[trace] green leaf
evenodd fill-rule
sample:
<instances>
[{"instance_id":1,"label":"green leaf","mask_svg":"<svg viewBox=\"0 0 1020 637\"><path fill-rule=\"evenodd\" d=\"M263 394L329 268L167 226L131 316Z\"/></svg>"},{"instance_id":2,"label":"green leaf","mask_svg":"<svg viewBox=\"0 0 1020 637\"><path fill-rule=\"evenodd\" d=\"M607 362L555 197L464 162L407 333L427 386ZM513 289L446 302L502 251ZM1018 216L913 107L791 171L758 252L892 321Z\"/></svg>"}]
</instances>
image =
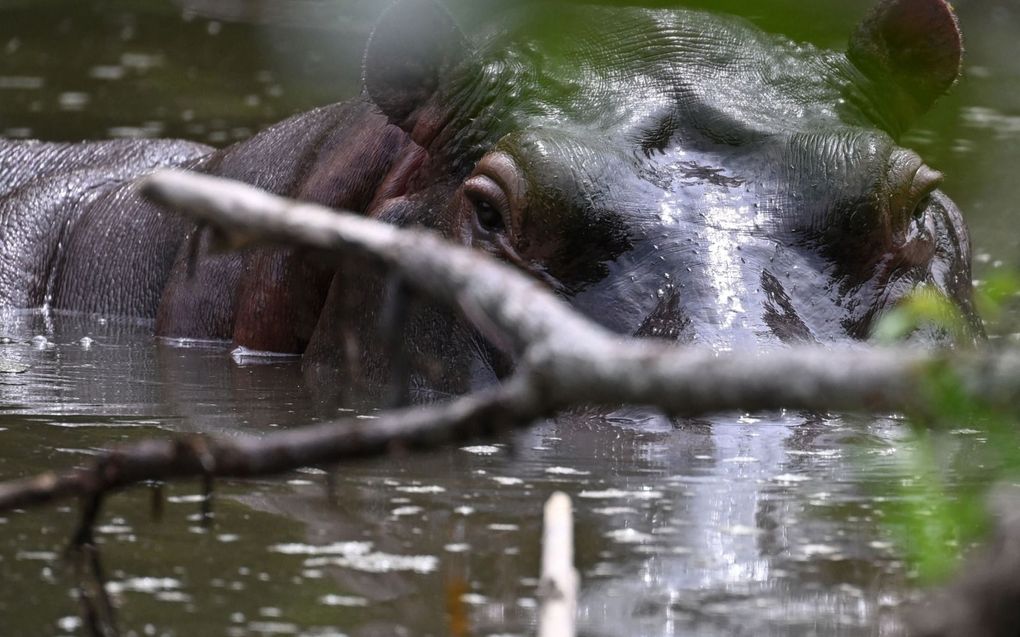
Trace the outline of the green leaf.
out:
<instances>
[{"instance_id":1,"label":"green leaf","mask_svg":"<svg viewBox=\"0 0 1020 637\"><path fill-rule=\"evenodd\" d=\"M892 310L883 315L872 330L872 339L879 344L892 344L903 340L915 331L927 326L953 334L954 340L963 341L966 333L966 321L962 313L953 301L940 292L929 286L921 286L916 289Z\"/></svg>"}]
</instances>

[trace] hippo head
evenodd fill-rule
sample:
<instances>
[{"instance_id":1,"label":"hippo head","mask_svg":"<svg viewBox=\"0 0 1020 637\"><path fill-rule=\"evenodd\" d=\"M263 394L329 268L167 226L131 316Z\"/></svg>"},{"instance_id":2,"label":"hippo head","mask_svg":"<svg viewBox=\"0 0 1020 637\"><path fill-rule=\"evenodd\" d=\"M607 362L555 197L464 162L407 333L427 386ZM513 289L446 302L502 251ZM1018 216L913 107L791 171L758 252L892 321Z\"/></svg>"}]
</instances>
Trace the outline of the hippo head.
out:
<instances>
[{"instance_id":1,"label":"hippo head","mask_svg":"<svg viewBox=\"0 0 1020 637\"><path fill-rule=\"evenodd\" d=\"M953 300L981 333L972 308L968 236L958 208L938 188L942 177L914 152L897 144L897 137L958 79L962 48L955 17L945 0L884 0L858 28L846 53L825 51L768 35L740 20L684 10L568 6L553 4L521 12L472 47L440 8L429 0L404 0L388 12L370 41L364 65L367 96L416 142L416 157L395 167L394 187L368 212L392 223L425 225L513 264L546 284L588 316L615 331L725 349L785 343L853 341L867 338L877 318L920 285L932 286ZM472 369L497 369L476 339L468 338Z\"/></svg>"}]
</instances>

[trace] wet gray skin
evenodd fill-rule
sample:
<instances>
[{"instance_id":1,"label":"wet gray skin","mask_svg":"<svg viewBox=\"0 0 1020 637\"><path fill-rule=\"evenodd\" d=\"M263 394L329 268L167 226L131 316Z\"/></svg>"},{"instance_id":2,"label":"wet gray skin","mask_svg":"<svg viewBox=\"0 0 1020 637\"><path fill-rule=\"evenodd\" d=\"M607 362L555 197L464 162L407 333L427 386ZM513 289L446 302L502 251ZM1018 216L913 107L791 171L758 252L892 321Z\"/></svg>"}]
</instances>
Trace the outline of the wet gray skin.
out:
<instances>
[{"instance_id":1,"label":"wet gray skin","mask_svg":"<svg viewBox=\"0 0 1020 637\"><path fill-rule=\"evenodd\" d=\"M456 28L434 15L428 4L403 5L385 16L368 47L365 73L368 95L392 121L398 123L426 153L404 186L370 207L369 214L399 225L422 224L507 261L547 284L587 315L620 333L725 349L750 349L800 342L854 342L867 338L879 316L921 285L942 292L958 306L973 339L983 334L971 304L970 246L960 211L938 187L943 177L894 139L956 79L959 61L956 23L942 2L905 3L944 21L944 32L926 33L918 47L937 46L932 60L912 63L908 80L898 62L870 57L878 33L865 22L855 35L848 54L822 51L768 35L741 21L694 11L545 6L506 19L478 45L461 43ZM404 344L426 361L411 361L412 395L425 400L489 382L512 367L476 334L455 329L448 336L432 326L452 324L453 316L419 308ZM343 293L336 281L305 359L309 369L354 369L345 351L352 329L332 329L352 319L334 308ZM902 15L882 23L889 32L908 31L901 46L911 47L909 26ZM434 40L415 41L414 25L433 23ZM931 329L914 335L927 343L948 342L947 335ZM383 350L368 344L362 330L360 352Z\"/></svg>"},{"instance_id":2,"label":"wet gray skin","mask_svg":"<svg viewBox=\"0 0 1020 637\"><path fill-rule=\"evenodd\" d=\"M619 332L729 348L757 347L772 342L827 342L866 339L877 317L924 283L953 299L979 332L970 303L969 239L958 209L938 188L942 177L892 138L899 130L895 85L883 86L840 53L821 51L766 35L743 22L695 12L557 8L526 14L517 28L494 39L441 86L434 101L450 112L417 127L441 127L427 147L445 169L453 157L477 161L453 200L449 216L462 224L461 238L514 263L550 284L581 310ZM463 223L461 192L475 209L474 220ZM442 185L409 196L433 201Z\"/></svg>"}]
</instances>

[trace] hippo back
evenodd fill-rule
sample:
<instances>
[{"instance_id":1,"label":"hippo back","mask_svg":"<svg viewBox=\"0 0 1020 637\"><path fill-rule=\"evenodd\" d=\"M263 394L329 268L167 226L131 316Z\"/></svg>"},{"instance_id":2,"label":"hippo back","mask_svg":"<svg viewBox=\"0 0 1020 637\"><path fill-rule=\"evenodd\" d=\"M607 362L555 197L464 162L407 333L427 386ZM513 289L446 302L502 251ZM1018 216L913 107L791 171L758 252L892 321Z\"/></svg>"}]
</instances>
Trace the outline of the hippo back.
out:
<instances>
[{"instance_id":1,"label":"hippo back","mask_svg":"<svg viewBox=\"0 0 1020 637\"><path fill-rule=\"evenodd\" d=\"M83 144L50 143L31 141L0 141L0 308L26 308L43 306L51 300L61 267L63 251L60 247L69 241L86 211L98 205L132 206L137 214L125 215L120 226L99 229L109 240L103 249L95 251L95 259L108 259L121 237L132 242L150 244L131 251L145 262L120 269L118 280L104 282L114 289L130 291L120 305L126 315L151 316L160 291L145 281L166 278L159 273L169 269L174 251L164 244L181 240L183 222L142 204L129 186L130 182L160 166L186 164L210 152L207 146L183 141L120 140ZM123 226L137 226L133 231Z\"/></svg>"}]
</instances>

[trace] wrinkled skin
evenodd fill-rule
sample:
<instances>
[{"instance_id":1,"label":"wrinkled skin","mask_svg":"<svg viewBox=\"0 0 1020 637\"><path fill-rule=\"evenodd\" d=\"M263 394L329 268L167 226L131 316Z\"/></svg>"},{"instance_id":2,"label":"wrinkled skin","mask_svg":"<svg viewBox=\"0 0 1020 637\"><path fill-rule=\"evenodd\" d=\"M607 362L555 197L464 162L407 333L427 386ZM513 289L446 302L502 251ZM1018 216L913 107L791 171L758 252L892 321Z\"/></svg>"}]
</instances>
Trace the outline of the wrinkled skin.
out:
<instances>
[{"instance_id":1,"label":"wrinkled skin","mask_svg":"<svg viewBox=\"0 0 1020 637\"><path fill-rule=\"evenodd\" d=\"M376 392L398 371L418 400L467 390L508 373L514 361L447 310L411 295L404 312L391 312L406 295L363 263L277 247L203 257L189 273L190 225L138 199L130 182L159 164L175 164L252 183L278 193L356 211L399 225L422 225L509 262L543 282L593 319L620 333L728 348L865 340L880 315L921 284L944 292L966 316L975 339L982 333L971 305L969 244L959 209L937 188L941 176L895 140L957 78L961 48L955 21L943 0L886 0L857 30L848 53L821 51L765 34L739 20L690 11L547 6L507 17L469 46L442 11L426 0L407 0L388 11L368 47L363 98L297 116L222 152L181 142L136 142L71 146L0 143L1 306L50 308L154 317L159 335L226 339L255 350L303 353L309 371L338 375ZM944 335L929 331L919 337L939 341Z\"/></svg>"}]
</instances>

